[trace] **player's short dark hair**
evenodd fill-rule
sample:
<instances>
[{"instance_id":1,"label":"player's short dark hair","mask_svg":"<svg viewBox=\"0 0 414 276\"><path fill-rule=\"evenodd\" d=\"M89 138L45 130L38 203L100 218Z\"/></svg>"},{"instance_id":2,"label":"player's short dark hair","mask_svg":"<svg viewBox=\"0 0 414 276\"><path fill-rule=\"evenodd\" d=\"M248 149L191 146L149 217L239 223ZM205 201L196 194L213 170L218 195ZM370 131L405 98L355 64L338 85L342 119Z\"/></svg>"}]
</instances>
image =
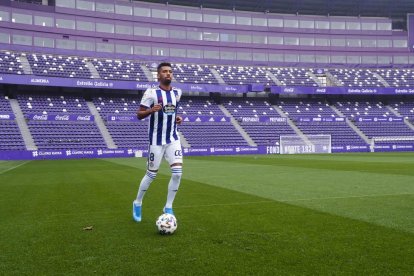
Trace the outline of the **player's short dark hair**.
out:
<instances>
[{"instance_id":1,"label":"player's short dark hair","mask_svg":"<svg viewBox=\"0 0 414 276\"><path fill-rule=\"evenodd\" d=\"M171 63L167 62L164 62L160 63L157 67L157 72L159 73L161 68L165 66L172 67Z\"/></svg>"}]
</instances>

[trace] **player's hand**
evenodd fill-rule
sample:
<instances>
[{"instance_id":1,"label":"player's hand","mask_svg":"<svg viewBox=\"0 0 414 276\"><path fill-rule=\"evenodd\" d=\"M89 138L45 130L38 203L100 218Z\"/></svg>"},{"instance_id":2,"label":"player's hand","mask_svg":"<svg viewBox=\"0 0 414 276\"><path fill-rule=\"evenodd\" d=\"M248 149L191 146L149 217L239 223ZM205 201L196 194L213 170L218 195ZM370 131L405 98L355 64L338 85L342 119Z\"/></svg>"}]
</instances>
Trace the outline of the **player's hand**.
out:
<instances>
[{"instance_id":1,"label":"player's hand","mask_svg":"<svg viewBox=\"0 0 414 276\"><path fill-rule=\"evenodd\" d=\"M177 124L181 124L182 122L182 117L180 116L176 116L176 122Z\"/></svg>"},{"instance_id":2,"label":"player's hand","mask_svg":"<svg viewBox=\"0 0 414 276\"><path fill-rule=\"evenodd\" d=\"M154 105L151 109L151 113L153 113L157 112L162 109L162 106L159 104Z\"/></svg>"}]
</instances>

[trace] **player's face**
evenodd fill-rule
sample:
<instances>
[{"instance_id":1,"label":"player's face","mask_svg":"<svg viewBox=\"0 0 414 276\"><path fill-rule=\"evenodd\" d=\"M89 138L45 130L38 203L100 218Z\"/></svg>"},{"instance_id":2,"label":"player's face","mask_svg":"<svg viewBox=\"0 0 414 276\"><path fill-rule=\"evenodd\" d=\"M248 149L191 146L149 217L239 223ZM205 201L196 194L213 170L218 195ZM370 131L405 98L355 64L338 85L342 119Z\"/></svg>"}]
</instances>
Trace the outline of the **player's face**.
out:
<instances>
[{"instance_id":1,"label":"player's face","mask_svg":"<svg viewBox=\"0 0 414 276\"><path fill-rule=\"evenodd\" d=\"M162 67L161 67L158 73L158 79L161 84L166 85L170 85L172 80L173 76L172 68L168 66L164 66Z\"/></svg>"}]
</instances>

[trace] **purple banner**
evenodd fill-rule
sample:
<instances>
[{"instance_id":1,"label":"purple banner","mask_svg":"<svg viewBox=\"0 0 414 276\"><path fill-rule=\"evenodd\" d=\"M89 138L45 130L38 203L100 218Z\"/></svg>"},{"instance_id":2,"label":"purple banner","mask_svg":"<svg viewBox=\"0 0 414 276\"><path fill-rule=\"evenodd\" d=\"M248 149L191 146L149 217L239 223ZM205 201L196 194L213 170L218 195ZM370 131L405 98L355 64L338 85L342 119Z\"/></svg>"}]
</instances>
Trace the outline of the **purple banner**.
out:
<instances>
[{"instance_id":1,"label":"purple banner","mask_svg":"<svg viewBox=\"0 0 414 276\"><path fill-rule=\"evenodd\" d=\"M250 154L279 154L279 146L259 146L255 147L245 146L221 147L217 147L211 146L213 147L206 147L184 148L182 152L186 155L194 155L198 156L203 155L229 155Z\"/></svg>"},{"instance_id":2,"label":"purple banner","mask_svg":"<svg viewBox=\"0 0 414 276\"><path fill-rule=\"evenodd\" d=\"M134 149L93 149L59 150L16 151L0 151L0 160L29 160L52 159L92 158L105 158L128 157L146 157L149 151L145 148L136 148ZM260 146L254 147L244 146L222 147L199 147L183 148L183 153L187 156L231 155L256 154L280 154L280 147L276 145L274 146ZM386 151L414 151L414 143L397 144L379 144L375 145L375 152ZM351 145L336 145L331 147L331 151L334 153L349 152L369 152L370 150L369 146L364 144L355 144ZM306 149L302 150L292 149L288 149L293 153L311 153L312 151Z\"/></svg>"},{"instance_id":3,"label":"purple banner","mask_svg":"<svg viewBox=\"0 0 414 276\"><path fill-rule=\"evenodd\" d=\"M15 118L14 114L0 114L0 120L14 120Z\"/></svg>"},{"instance_id":4,"label":"purple banner","mask_svg":"<svg viewBox=\"0 0 414 276\"><path fill-rule=\"evenodd\" d=\"M408 47L411 52L414 52L414 14L407 14L407 19L408 37Z\"/></svg>"},{"instance_id":5,"label":"purple banner","mask_svg":"<svg viewBox=\"0 0 414 276\"><path fill-rule=\"evenodd\" d=\"M134 149L95 149L47 150L25 151L0 151L0 160L28 160L51 159L61 159L84 158L101 158L124 157L146 157L148 153L148 148L136 148ZM228 155L235 154L233 155L242 154L279 154L279 146L260 146L256 147L242 146L235 146L233 147L206 147L184 148L183 151L185 155Z\"/></svg>"},{"instance_id":6,"label":"purple banner","mask_svg":"<svg viewBox=\"0 0 414 276\"><path fill-rule=\"evenodd\" d=\"M379 143L374 146L374 151L377 152L388 152L399 151L397 152L404 151L413 151L414 149L414 143L406 143L398 144L377 142Z\"/></svg>"},{"instance_id":7,"label":"purple banner","mask_svg":"<svg viewBox=\"0 0 414 276\"><path fill-rule=\"evenodd\" d=\"M239 117L239 119L243 122L274 122L287 123L287 118L281 117L275 117L263 116L260 116L256 117Z\"/></svg>"},{"instance_id":8,"label":"purple banner","mask_svg":"<svg viewBox=\"0 0 414 276\"><path fill-rule=\"evenodd\" d=\"M26 118L30 120L41 121L94 121L94 116L92 115L81 115L69 114L61 115L57 114L53 115L39 114L30 114L26 115Z\"/></svg>"},{"instance_id":9,"label":"purple banner","mask_svg":"<svg viewBox=\"0 0 414 276\"><path fill-rule=\"evenodd\" d=\"M47 77L28 75L0 74L0 83L7 83L27 85L53 86L62 87L104 88L107 89L133 90L137 89L144 90L150 87L157 87L159 83L149 82L119 81L117 80L101 80L79 79L67 78ZM353 94L359 95L362 94L385 94L389 95L402 94L414 94L414 88L376 87L317 87L295 86L271 86L271 93L280 94ZM187 92L199 92L208 93L212 92L225 93L246 93L250 91L261 91L263 84L239 85L198 84L178 83L173 86L175 86Z\"/></svg>"},{"instance_id":10,"label":"purple banner","mask_svg":"<svg viewBox=\"0 0 414 276\"><path fill-rule=\"evenodd\" d=\"M263 92L265 88L264 84L260 84L256 83L257 84L249 84L248 87L248 91L253 92Z\"/></svg>"},{"instance_id":11,"label":"purple banner","mask_svg":"<svg viewBox=\"0 0 414 276\"><path fill-rule=\"evenodd\" d=\"M377 117L367 116L365 117L357 117L356 116L355 121L362 122L402 122L404 121L403 117Z\"/></svg>"},{"instance_id":12,"label":"purple banner","mask_svg":"<svg viewBox=\"0 0 414 276\"><path fill-rule=\"evenodd\" d=\"M66 87L100 88L111 89L134 90L136 89L141 90L145 90L151 87L157 87L159 83L153 82L140 82L130 81L108 80L75 79L71 78L43 77L45 76L26 75L0 74L0 83L7 83L29 85L51 86ZM207 93L211 92L230 93L248 93L248 85L229 85L205 84L175 83L174 86L188 92L203 92Z\"/></svg>"},{"instance_id":13,"label":"purple banner","mask_svg":"<svg viewBox=\"0 0 414 276\"><path fill-rule=\"evenodd\" d=\"M301 122L345 122L345 118L341 117L298 117L294 120Z\"/></svg>"},{"instance_id":14,"label":"purple banner","mask_svg":"<svg viewBox=\"0 0 414 276\"><path fill-rule=\"evenodd\" d=\"M271 86L271 93L278 94L343 94L354 95L369 94L367 95L376 94L384 94L388 95L403 94L414 94L414 88L406 88L384 87L317 87L295 86Z\"/></svg>"},{"instance_id":15,"label":"purple banner","mask_svg":"<svg viewBox=\"0 0 414 276\"><path fill-rule=\"evenodd\" d=\"M230 122L230 118L225 116L187 116L183 116L183 121L186 122Z\"/></svg>"},{"instance_id":16,"label":"purple banner","mask_svg":"<svg viewBox=\"0 0 414 276\"><path fill-rule=\"evenodd\" d=\"M147 154L147 150L143 149L75 149L67 150L47 150L25 151L0 151L0 160L27 160L50 159L60 159L83 158L96 158L119 157L139 157L143 156Z\"/></svg>"},{"instance_id":17,"label":"purple banner","mask_svg":"<svg viewBox=\"0 0 414 276\"><path fill-rule=\"evenodd\" d=\"M370 150L368 145L337 145L333 146L332 144L331 149L331 150L333 153L350 152L369 152Z\"/></svg>"}]
</instances>

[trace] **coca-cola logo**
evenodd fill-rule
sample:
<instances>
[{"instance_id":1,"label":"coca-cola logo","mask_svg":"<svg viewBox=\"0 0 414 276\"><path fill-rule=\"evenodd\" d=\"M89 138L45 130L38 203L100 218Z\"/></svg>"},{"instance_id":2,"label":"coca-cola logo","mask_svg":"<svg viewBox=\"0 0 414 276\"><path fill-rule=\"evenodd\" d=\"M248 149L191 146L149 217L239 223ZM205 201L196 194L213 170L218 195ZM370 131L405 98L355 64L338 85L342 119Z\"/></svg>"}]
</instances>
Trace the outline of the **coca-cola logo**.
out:
<instances>
[{"instance_id":1,"label":"coca-cola logo","mask_svg":"<svg viewBox=\"0 0 414 276\"><path fill-rule=\"evenodd\" d=\"M48 115L34 115L33 118L33 120L48 120Z\"/></svg>"},{"instance_id":2,"label":"coca-cola logo","mask_svg":"<svg viewBox=\"0 0 414 276\"><path fill-rule=\"evenodd\" d=\"M56 115L55 118L55 120L61 120L68 121L69 119L69 115Z\"/></svg>"},{"instance_id":3,"label":"coca-cola logo","mask_svg":"<svg viewBox=\"0 0 414 276\"><path fill-rule=\"evenodd\" d=\"M83 116L78 116L77 119L79 121L90 121L91 120L91 116L90 115L87 115Z\"/></svg>"}]
</instances>

